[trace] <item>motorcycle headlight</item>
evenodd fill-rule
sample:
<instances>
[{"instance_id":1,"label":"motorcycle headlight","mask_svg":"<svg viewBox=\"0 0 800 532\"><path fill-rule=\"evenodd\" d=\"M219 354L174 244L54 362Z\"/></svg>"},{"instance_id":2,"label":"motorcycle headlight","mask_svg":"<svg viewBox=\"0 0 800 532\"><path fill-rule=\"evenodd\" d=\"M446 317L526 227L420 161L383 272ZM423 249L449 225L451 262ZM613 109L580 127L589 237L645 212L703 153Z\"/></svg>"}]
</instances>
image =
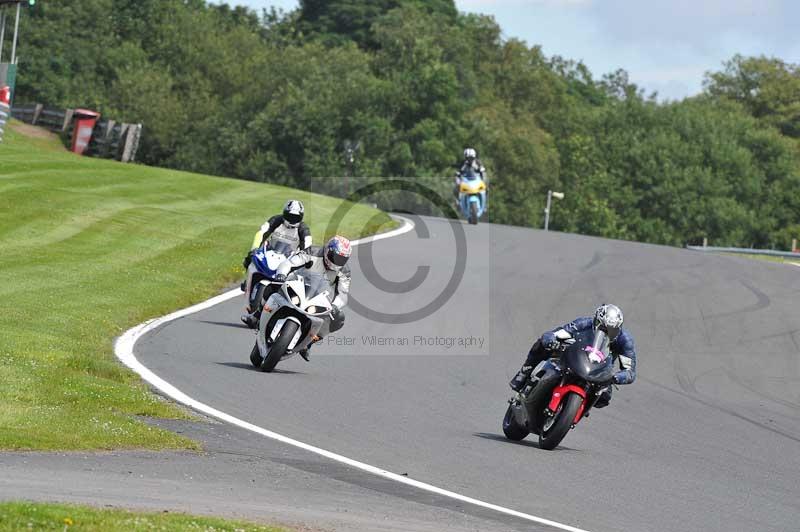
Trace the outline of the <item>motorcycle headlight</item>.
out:
<instances>
[{"instance_id":1,"label":"motorcycle headlight","mask_svg":"<svg viewBox=\"0 0 800 532\"><path fill-rule=\"evenodd\" d=\"M287 286L287 293L291 302L296 306L300 304L300 298L292 288Z\"/></svg>"}]
</instances>

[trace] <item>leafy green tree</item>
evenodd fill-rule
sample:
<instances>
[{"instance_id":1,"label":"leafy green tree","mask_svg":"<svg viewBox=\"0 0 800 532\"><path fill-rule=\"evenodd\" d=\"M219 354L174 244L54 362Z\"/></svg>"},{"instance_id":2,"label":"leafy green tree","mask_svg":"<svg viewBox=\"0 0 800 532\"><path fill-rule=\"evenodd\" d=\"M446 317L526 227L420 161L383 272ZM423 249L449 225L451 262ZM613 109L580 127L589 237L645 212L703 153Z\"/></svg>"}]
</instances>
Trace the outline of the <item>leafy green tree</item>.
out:
<instances>
[{"instance_id":1,"label":"leafy green tree","mask_svg":"<svg viewBox=\"0 0 800 532\"><path fill-rule=\"evenodd\" d=\"M91 107L116 120L145 124L138 159L152 164L309 188L328 193L345 194L344 173L355 183L369 182L369 176L407 176L449 197L453 163L466 145L477 147L490 175L489 221L540 227L547 189L567 192L551 219L552 229L677 245L709 239L715 244L787 248L800 227L800 80L798 66L773 58L735 56L722 71L707 74L705 94L678 102L661 103L631 82L623 69L595 78L584 64L556 56L547 58L539 47L503 37L492 17L457 13L453 0L302 1L298 10L262 12L193 0L47 0L25 17L17 101L68 107ZM360 141L352 166L343 159L346 141ZM86 26L91 21L91 31L65 31ZM392 201L392 194L380 193L380 201Z\"/></svg>"},{"instance_id":2,"label":"leafy green tree","mask_svg":"<svg viewBox=\"0 0 800 532\"><path fill-rule=\"evenodd\" d=\"M746 57L737 55L724 64L724 71L707 73L705 81L705 89L711 96L728 98L743 104L753 115L778 128L786 135L800 139L800 66L785 62L777 58L757 57Z\"/></svg>"},{"instance_id":3,"label":"leafy green tree","mask_svg":"<svg viewBox=\"0 0 800 532\"><path fill-rule=\"evenodd\" d=\"M301 0L299 11L299 27L304 34L321 36L323 40L331 44L340 44L351 40L362 46L374 48L376 44L371 31L372 25L381 17L395 8L406 6L422 9L431 14L445 15L453 21L457 13L453 0L373 0L366 2L359 0Z\"/></svg>"}]
</instances>

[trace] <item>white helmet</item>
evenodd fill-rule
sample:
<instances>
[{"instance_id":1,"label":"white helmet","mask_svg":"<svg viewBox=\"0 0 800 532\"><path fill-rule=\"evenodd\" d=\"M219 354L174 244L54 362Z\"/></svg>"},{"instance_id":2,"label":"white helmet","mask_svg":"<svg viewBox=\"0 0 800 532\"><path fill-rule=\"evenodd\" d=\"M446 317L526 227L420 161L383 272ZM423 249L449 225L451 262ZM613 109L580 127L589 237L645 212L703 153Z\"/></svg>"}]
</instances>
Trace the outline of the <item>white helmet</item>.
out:
<instances>
[{"instance_id":1,"label":"white helmet","mask_svg":"<svg viewBox=\"0 0 800 532\"><path fill-rule=\"evenodd\" d=\"M464 159L472 161L473 160L477 158L477 153L475 149L473 148L466 148L463 153L464 157Z\"/></svg>"},{"instance_id":2,"label":"white helmet","mask_svg":"<svg viewBox=\"0 0 800 532\"><path fill-rule=\"evenodd\" d=\"M284 223L289 227L297 227L303 219L304 211L304 205L298 200L288 200L284 207L283 214Z\"/></svg>"},{"instance_id":3,"label":"white helmet","mask_svg":"<svg viewBox=\"0 0 800 532\"><path fill-rule=\"evenodd\" d=\"M620 308L612 304L606 304L604 303L597 308L594 315L593 324L595 330L601 330L606 333L610 341L614 341L620 332L623 322L623 314Z\"/></svg>"}]
</instances>

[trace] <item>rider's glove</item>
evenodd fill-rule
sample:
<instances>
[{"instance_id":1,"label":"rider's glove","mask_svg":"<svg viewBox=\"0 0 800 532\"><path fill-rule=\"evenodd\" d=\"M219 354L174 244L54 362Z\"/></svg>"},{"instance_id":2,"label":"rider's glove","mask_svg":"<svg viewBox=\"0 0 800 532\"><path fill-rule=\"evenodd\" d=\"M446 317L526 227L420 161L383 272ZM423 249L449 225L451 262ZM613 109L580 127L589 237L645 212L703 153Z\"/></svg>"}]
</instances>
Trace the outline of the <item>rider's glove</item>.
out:
<instances>
[{"instance_id":1,"label":"rider's glove","mask_svg":"<svg viewBox=\"0 0 800 532\"><path fill-rule=\"evenodd\" d=\"M543 346L546 350L550 351L554 351L558 349L561 345L559 340L558 339L553 337L553 338L545 343L546 342L543 342Z\"/></svg>"},{"instance_id":2,"label":"rider's glove","mask_svg":"<svg viewBox=\"0 0 800 532\"><path fill-rule=\"evenodd\" d=\"M558 345L557 349L561 351L566 351L567 347L575 343L577 341L573 338L565 338L567 339L562 339L558 340Z\"/></svg>"},{"instance_id":3,"label":"rider's glove","mask_svg":"<svg viewBox=\"0 0 800 532\"><path fill-rule=\"evenodd\" d=\"M283 283L286 281L286 275L278 273L276 273L273 277L272 279L274 282Z\"/></svg>"}]
</instances>

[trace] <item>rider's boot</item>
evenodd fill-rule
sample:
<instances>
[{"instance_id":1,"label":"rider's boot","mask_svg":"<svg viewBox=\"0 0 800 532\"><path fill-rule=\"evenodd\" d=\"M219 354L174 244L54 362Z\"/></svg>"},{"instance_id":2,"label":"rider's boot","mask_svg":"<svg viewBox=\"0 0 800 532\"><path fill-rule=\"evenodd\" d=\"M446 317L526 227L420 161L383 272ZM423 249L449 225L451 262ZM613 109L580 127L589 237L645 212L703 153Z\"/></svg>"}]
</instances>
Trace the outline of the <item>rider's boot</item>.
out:
<instances>
[{"instance_id":1,"label":"rider's boot","mask_svg":"<svg viewBox=\"0 0 800 532\"><path fill-rule=\"evenodd\" d=\"M303 349L299 351L300 356L306 361L309 362L310 360L310 356L309 351L310 349L315 343L319 342L322 338L318 336L313 336L312 341L307 348Z\"/></svg>"},{"instance_id":2,"label":"rider's boot","mask_svg":"<svg viewBox=\"0 0 800 532\"><path fill-rule=\"evenodd\" d=\"M254 328L257 323L258 323L256 317L253 313L249 312L249 307L246 313L240 316L241 321L249 327Z\"/></svg>"},{"instance_id":3,"label":"rider's boot","mask_svg":"<svg viewBox=\"0 0 800 532\"><path fill-rule=\"evenodd\" d=\"M509 385L514 391L519 392L522 390L529 379L532 371L534 367L530 365L523 365L522 367L510 382Z\"/></svg>"}]
</instances>

